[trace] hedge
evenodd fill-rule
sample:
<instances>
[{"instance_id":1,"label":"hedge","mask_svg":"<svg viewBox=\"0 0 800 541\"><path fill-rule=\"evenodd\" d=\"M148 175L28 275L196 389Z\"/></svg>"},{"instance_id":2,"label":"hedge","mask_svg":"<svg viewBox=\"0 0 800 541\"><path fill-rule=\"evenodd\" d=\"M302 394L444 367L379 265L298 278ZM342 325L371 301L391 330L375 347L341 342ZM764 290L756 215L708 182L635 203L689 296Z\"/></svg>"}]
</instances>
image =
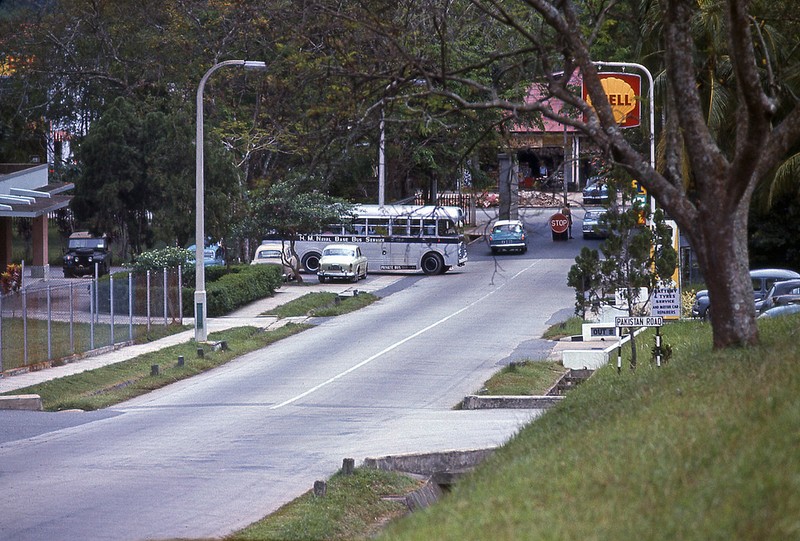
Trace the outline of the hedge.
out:
<instances>
[{"instance_id":1,"label":"hedge","mask_svg":"<svg viewBox=\"0 0 800 541\"><path fill-rule=\"evenodd\" d=\"M236 309L257 300L274 295L275 291L282 283L281 267L273 265L242 265L230 267L230 272L219 277L214 281L210 281L206 276L207 317L217 317L229 314ZM194 307L194 288L183 287L183 296L184 316L193 317Z\"/></svg>"}]
</instances>

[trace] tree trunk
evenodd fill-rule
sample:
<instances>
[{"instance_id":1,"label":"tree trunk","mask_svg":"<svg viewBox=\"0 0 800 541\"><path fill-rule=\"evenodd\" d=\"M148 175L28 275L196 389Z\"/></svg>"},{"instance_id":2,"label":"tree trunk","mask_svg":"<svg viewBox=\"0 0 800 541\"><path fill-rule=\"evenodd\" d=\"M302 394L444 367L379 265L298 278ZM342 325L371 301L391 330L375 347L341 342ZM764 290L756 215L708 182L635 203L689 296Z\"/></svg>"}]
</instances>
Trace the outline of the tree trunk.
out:
<instances>
[{"instance_id":1,"label":"tree trunk","mask_svg":"<svg viewBox=\"0 0 800 541\"><path fill-rule=\"evenodd\" d=\"M713 343L715 348L721 348L754 345L758 343L758 331L755 318L755 308L752 285L749 272L747 245L747 217L746 210L738 210L727 214L717 207L714 211L715 216L704 217L689 230L683 229L689 236L699 259L711 300L710 313L713 330ZM747 205L745 201L741 206L746 209Z\"/></svg>"}]
</instances>

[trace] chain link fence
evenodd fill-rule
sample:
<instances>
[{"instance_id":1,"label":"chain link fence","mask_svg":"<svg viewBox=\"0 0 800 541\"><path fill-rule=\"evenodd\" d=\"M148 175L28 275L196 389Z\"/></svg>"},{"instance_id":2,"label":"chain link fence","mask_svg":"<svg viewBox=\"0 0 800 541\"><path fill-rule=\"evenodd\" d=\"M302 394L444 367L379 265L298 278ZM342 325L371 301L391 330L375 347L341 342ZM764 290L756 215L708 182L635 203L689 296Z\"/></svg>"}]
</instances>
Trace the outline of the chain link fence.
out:
<instances>
[{"instance_id":1,"label":"chain link fence","mask_svg":"<svg viewBox=\"0 0 800 541\"><path fill-rule=\"evenodd\" d=\"M163 335L166 326L183 324L181 268L141 273L119 273L99 279L79 279L37 282L12 293L0 297L0 373L20 369L30 369L46 363L56 364L95 350Z\"/></svg>"}]
</instances>

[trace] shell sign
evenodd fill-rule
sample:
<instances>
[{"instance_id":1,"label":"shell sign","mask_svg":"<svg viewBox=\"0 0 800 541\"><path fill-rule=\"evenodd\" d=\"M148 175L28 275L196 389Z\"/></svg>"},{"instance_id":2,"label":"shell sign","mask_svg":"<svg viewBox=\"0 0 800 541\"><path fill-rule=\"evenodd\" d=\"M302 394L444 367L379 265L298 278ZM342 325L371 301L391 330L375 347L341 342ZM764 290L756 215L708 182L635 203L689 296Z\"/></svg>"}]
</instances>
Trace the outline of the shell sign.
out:
<instances>
[{"instance_id":1,"label":"shell sign","mask_svg":"<svg viewBox=\"0 0 800 541\"><path fill-rule=\"evenodd\" d=\"M640 108L641 80L639 75L624 73L599 73L600 81L608 98L614 117L621 127L634 127L640 125L641 112ZM583 99L591 106L591 101L584 86L583 91Z\"/></svg>"}]
</instances>

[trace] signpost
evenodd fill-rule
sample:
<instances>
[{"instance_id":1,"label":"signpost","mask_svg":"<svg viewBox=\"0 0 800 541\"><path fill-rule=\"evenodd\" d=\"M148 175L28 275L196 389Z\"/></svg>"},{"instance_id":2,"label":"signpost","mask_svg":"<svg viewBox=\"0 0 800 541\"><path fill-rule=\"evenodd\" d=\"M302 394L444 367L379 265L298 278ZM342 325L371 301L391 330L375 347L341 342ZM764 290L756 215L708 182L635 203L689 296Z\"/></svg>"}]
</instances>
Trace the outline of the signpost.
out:
<instances>
[{"instance_id":1,"label":"signpost","mask_svg":"<svg viewBox=\"0 0 800 541\"><path fill-rule=\"evenodd\" d=\"M615 319L615 327L656 327L655 345L656 363L659 368L661 365L661 342L660 327L663 326L664 318L660 316L617 316ZM620 339L618 349L617 365L618 373L621 372L621 364L622 334L620 331ZM633 335L633 329L629 334Z\"/></svg>"}]
</instances>

